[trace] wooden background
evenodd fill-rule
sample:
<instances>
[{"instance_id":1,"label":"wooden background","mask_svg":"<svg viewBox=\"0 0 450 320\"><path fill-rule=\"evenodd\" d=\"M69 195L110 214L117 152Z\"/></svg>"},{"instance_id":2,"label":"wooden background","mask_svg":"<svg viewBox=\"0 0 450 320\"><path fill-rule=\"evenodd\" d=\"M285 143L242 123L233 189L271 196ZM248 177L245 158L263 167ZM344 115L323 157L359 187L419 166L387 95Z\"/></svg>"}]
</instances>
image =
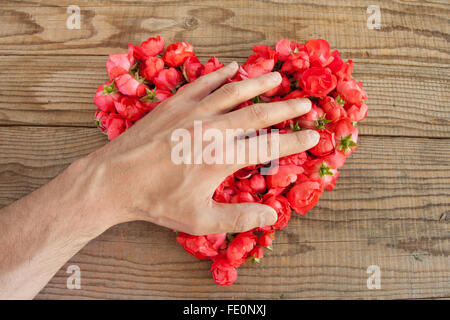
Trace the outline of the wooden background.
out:
<instances>
[{"instance_id":1,"label":"wooden background","mask_svg":"<svg viewBox=\"0 0 450 320\"><path fill-rule=\"evenodd\" d=\"M336 190L323 195L317 207L305 216L295 216L288 227L277 235L273 253L268 253L260 265L246 264L239 269L239 278L233 286L224 288L214 284L209 271L210 263L198 260L185 253L169 230L147 223L136 222L116 226L87 245L63 267L39 295L38 299L92 298L204 298L263 298L286 299L311 298L450 298L450 185L449 28L450 6L448 0L419 1L409 0L339 0L179 1L95 0L1 1L0 7L0 206L5 206L49 181L76 159L89 153L106 143L106 138L95 128L93 96L97 86L107 78L105 67L108 53L125 51L128 42L138 43L152 35L161 34L169 41L189 40L203 59L214 54L226 63L234 59L242 63L254 44L273 44L281 37L302 41L312 38L325 38L347 58L355 60L355 77L363 82L370 97L368 117L360 125L362 147L353 154L343 169ZM79 265L82 273L82 290L66 289L66 268L72 264ZM382 26L380 30L369 30L366 25L368 5L380 5ZM67 7L76 4L81 8L81 30L66 29ZM381 290L368 290L366 270L371 264L381 267Z\"/></svg>"}]
</instances>

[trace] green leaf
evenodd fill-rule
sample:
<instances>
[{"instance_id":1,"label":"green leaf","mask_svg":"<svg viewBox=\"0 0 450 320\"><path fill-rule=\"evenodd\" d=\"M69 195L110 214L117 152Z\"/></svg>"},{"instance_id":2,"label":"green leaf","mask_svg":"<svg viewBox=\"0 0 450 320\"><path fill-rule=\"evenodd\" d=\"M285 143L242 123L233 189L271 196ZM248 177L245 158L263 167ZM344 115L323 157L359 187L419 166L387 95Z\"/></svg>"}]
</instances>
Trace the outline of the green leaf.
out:
<instances>
[{"instance_id":1,"label":"green leaf","mask_svg":"<svg viewBox=\"0 0 450 320\"><path fill-rule=\"evenodd\" d=\"M293 131L300 131L301 129L301 128L298 123L297 121L294 125L291 121L290 125L290 129Z\"/></svg>"},{"instance_id":2,"label":"green leaf","mask_svg":"<svg viewBox=\"0 0 450 320\"><path fill-rule=\"evenodd\" d=\"M252 101L252 102L256 104L257 103L261 103L261 99L260 96L257 96L253 98Z\"/></svg>"},{"instance_id":3,"label":"green leaf","mask_svg":"<svg viewBox=\"0 0 450 320\"><path fill-rule=\"evenodd\" d=\"M103 95L108 95L112 93L117 92L117 88L115 88L114 81L114 80L108 85L104 85Z\"/></svg>"},{"instance_id":4,"label":"green leaf","mask_svg":"<svg viewBox=\"0 0 450 320\"><path fill-rule=\"evenodd\" d=\"M344 106L346 103L347 102L343 99L342 98L339 94L335 99L335 100L339 105Z\"/></svg>"},{"instance_id":5,"label":"green leaf","mask_svg":"<svg viewBox=\"0 0 450 320\"><path fill-rule=\"evenodd\" d=\"M331 122L331 120L326 119L326 113L325 113L315 121L315 127L319 129L324 129L326 128L326 124Z\"/></svg>"},{"instance_id":6,"label":"green leaf","mask_svg":"<svg viewBox=\"0 0 450 320\"><path fill-rule=\"evenodd\" d=\"M271 245L266 247L264 248L266 248L272 251L273 251L273 246Z\"/></svg>"},{"instance_id":7,"label":"green leaf","mask_svg":"<svg viewBox=\"0 0 450 320\"><path fill-rule=\"evenodd\" d=\"M333 171L332 173L331 169L326 162L323 162L320 167L319 172L320 177L322 178L326 175L333 175Z\"/></svg>"},{"instance_id":8,"label":"green leaf","mask_svg":"<svg viewBox=\"0 0 450 320\"><path fill-rule=\"evenodd\" d=\"M158 102L159 100L156 95L156 89L150 90L152 89L146 88L145 87L146 92L146 96L145 96L140 99L141 101L152 102Z\"/></svg>"},{"instance_id":9,"label":"green leaf","mask_svg":"<svg viewBox=\"0 0 450 320\"><path fill-rule=\"evenodd\" d=\"M338 148L339 150L343 150L346 151L352 147L356 147L359 146L359 145L355 143L355 142L351 140L352 134L347 135L349 136L343 137L342 137Z\"/></svg>"}]
</instances>

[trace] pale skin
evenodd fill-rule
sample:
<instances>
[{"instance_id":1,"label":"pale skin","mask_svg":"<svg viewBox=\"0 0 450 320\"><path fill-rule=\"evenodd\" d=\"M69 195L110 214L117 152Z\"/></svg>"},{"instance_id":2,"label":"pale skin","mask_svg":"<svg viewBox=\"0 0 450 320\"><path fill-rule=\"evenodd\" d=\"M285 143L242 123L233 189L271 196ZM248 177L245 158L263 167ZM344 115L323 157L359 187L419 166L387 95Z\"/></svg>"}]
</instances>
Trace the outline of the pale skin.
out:
<instances>
[{"instance_id":1,"label":"pale skin","mask_svg":"<svg viewBox=\"0 0 450 320\"><path fill-rule=\"evenodd\" d=\"M178 128L193 129L194 120L202 120L204 128L215 128L220 130L240 128L263 128L306 113L311 109L311 102L305 98L278 102L257 104L232 112L235 106L279 85L282 77L276 72L236 83L222 85L237 72L238 65L234 62L217 71L200 78L160 104L157 108L120 136L97 151L72 163L67 169L49 183L0 211L0 299L32 299L62 266L87 243L114 225L135 220L143 220L176 230L197 235L230 232L240 232L276 223L277 213L269 206L254 203L228 204L216 203L212 198L214 191L225 177L241 168L247 164L174 164L171 160L171 133ZM306 130L280 135L279 156L285 156L306 150L317 144L319 138L317 132ZM263 163L272 159L257 159Z\"/></svg>"}]
</instances>

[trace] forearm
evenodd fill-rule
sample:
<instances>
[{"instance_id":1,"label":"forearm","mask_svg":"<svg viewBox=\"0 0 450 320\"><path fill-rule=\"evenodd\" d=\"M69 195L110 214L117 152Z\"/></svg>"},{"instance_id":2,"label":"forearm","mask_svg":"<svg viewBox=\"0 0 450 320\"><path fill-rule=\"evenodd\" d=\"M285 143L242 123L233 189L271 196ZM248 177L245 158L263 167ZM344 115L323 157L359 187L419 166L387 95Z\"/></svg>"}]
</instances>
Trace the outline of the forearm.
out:
<instances>
[{"instance_id":1,"label":"forearm","mask_svg":"<svg viewBox=\"0 0 450 320\"><path fill-rule=\"evenodd\" d=\"M93 193L94 189L95 169L85 161L78 161L72 165L59 176L46 185L18 201L0 211L0 298L7 299L24 299L33 298L46 284L62 265L81 249L84 245L107 229L111 225L110 221L102 210L97 210Z\"/></svg>"}]
</instances>

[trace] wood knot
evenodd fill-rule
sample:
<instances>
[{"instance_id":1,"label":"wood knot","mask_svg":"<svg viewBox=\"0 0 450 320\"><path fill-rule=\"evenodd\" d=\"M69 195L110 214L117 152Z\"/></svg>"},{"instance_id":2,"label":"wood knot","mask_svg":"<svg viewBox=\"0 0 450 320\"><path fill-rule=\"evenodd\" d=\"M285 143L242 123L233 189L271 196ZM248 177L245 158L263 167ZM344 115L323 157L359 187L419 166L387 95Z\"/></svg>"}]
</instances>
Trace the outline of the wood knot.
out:
<instances>
[{"instance_id":1,"label":"wood knot","mask_svg":"<svg viewBox=\"0 0 450 320\"><path fill-rule=\"evenodd\" d=\"M197 18L193 17L185 17L183 23L183 27L188 30L193 30L197 28L199 24L199 20Z\"/></svg>"}]
</instances>

